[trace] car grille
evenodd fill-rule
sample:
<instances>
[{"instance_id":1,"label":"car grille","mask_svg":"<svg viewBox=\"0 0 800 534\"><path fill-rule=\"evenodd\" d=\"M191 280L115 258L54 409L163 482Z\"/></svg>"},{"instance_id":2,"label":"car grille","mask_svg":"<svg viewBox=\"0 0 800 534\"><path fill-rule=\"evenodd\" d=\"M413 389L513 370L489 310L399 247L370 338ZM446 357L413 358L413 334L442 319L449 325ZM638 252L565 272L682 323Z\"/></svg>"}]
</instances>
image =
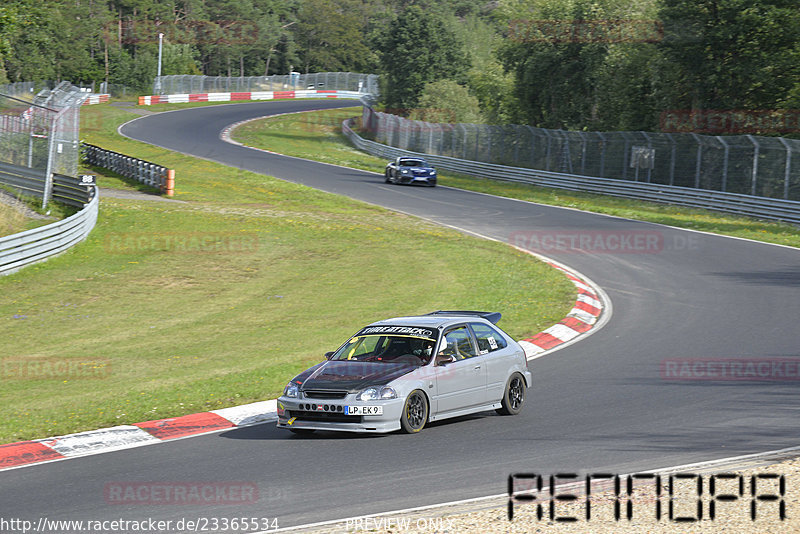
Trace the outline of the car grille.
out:
<instances>
[{"instance_id":1,"label":"car grille","mask_svg":"<svg viewBox=\"0 0 800 534\"><path fill-rule=\"evenodd\" d=\"M342 411L317 411L295 410L291 410L286 412L289 418L294 417L299 421L333 422L342 423L362 423L362 416L345 415Z\"/></svg>"},{"instance_id":2,"label":"car grille","mask_svg":"<svg viewBox=\"0 0 800 534\"><path fill-rule=\"evenodd\" d=\"M347 391L335 390L304 390L303 393L305 398L316 399L343 399L348 393Z\"/></svg>"},{"instance_id":3,"label":"car grille","mask_svg":"<svg viewBox=\"0 0 800 534\"><path fill-rule=\"evenodd\" d=\"M424 170L414 170L413 173L414 176L426 176L428 175L428 171Z\"/></svg>"}]
</instances>

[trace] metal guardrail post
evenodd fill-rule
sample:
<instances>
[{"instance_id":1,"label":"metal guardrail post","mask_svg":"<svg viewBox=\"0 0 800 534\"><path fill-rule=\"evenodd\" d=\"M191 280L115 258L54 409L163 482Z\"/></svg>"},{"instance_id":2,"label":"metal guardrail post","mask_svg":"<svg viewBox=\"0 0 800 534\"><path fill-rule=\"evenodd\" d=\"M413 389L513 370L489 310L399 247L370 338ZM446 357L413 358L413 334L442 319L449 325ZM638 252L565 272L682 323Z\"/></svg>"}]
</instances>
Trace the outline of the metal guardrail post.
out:
<instances>
[{"instance_id":1,"label":"metal guardrail post","mask_svg":"<svg viewBox=\"0 0 800 534\"><path fill-rule=\"evenodd\" d=\"M696 133L689 134L694 138L697 144L696 160L695 171L695 183L694 187L699 188L700 181L700 177L702 161L702 144L699 137Z\"/></svg>"},{"instance_id":2,"label":"metal guardrail post","mask_svg":"<svg viewBox=\"0 0 800 534\"><path fill-rule=\"evenodd\" d=\"M754 152L752 169L751 188L751 195L756 195L757 186L757 182L758 166L759 158L760 146L757 140L751 135L746 135L747 138L753 143L754 147Z\"/></svg>"},{"instance_id":3,"label":"metal guardrail post","mask_svg":"<svg viewBox=\"0 0 800 534\"><path fill-rule=\"evenodd\" d=\"M578 132L581 138L581 168L580 173L583 174L585 173L586 160L587 152L587 145L586 132Z\"/></svg>"},{"instance_id":4,"label":"metal guardrail post","mask_svg":"<svg viewBox=\"0 0 800 534\"><path fill-rule=\"evenodd\" d=\"M652 150L652 139L650 135L643 131L639 131L644 136L647 141L647 145L648 149ZM646 178L647 183L651 183L652 175L652 166L648 166L647 169L647 180ZM637 169L638 171L638 166Z\"/></svg>"},{"instance_id":5,"label":"metal guardrail post","mask_svg":"<svg viewBox=\"0 0 800 534\"><path fill-rule=\"evenodd\" d=\"M607 143L606 138L604 133L600 132L596 132L601 139L601 146L600 163L599 176L605 176L605 169L606 151Z\"/></svg>"},{"instance_id":6,"label":"metal guardrail post","mask_svg":"<svg viewBox=\"0 0 800 534\"><path fill-rule=\"evenodd\" d=\"M55 156L54 152L55 144L55 129L56 119L54 115L50 122L50 130L48 138L48 156L47 165L45 173L45 181L42 204L42 209L46 209L50 197L52 193L52 173L54 160Z\"/></svg>"},{"instance_id":7,"label":"metal guardrail post","mask_svg":"<svg viewBox=\"0 0 800 534\"><path fill-rule=\"evenodd\" d=\"M724 160L721 180L721 190L725 193L727 190L728 169L729 161L729 151L730 147L728 143L726 142L722 136L716 136L716 137L723 147L723 156Z\"/></svg>"},{"instance_id":8,"label":"metal guardrail post","mask_svg":"<svg viewBox=\"0 0 800 534\"><path fill-rule=\"evenodd\" d=\"M788 200L789 194L790 177L792 157L792 149L788 142L784 138L780 137L778 138L783 145L786 151L785 161L784 180L784 189L783 198Z\"/></svg>"}]
</instances>

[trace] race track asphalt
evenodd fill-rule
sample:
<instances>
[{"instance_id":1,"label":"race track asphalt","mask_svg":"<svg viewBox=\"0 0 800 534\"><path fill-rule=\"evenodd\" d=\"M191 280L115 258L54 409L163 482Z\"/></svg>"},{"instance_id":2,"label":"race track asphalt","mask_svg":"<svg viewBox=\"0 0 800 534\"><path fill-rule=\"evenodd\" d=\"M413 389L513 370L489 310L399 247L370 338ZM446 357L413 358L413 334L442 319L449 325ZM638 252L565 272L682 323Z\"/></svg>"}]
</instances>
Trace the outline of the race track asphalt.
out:
<instances>
[{"instance_id":1,"label":"race track asphalt","mask_svg":"<svg viewBox=\"0 0 800 534\"><path fill-rule=\"evenodd\" d=\"M549 255L586 275L605 290L613 303L613 316L606 326L588 338L530 363L535 380L522 415L510 418L488 413L431 425L418 435L364 436L320 433L302 439L265 424L139 448L0 472L0 509L5 517L76 519L239 517L277 517L281 527L502 493L510 473L612 472L621 474L800 445L798 379L765 381L680 381L663 379L661 371L664 360L703 358L758 360L800 358L800 254L798 250L439 187L429 188L385 185L380 175L279 156L221 142L218 134L227 125L256 116L354 104L331 100L252 103L198 108L143 117L122 127L124 135L168 148L395 209L503 241L578 232L593 236L632 236L644 231L661 245L642 253L616 253L599 250L553 252ZM216 506L110 504L103 493L109 483L180 483L203 481L214 484L229 481L256 483L259 497L252 502ZM402 279L387 274L387 283L403 283Z\"/></svg>"}]
</instances>

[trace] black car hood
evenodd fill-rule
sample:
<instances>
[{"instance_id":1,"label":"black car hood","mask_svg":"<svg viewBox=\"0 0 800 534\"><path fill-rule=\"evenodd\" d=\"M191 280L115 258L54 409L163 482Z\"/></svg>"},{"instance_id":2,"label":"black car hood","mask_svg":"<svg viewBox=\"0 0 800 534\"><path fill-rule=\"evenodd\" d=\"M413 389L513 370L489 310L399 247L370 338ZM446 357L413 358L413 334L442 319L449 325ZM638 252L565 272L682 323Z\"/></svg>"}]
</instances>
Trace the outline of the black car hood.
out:
<instances>
[{"instance_id":1,"label":"black car hood","mask_svg":"<svg viewBox=\"0 0 800 534\"><path fill-rule=\"evenodd\" d=\"M348 360L344 361L330 361L324 362L308 369L293 379L293 382L300 384L302 390L314 389L359 391L369 386L377 386L384 385L397 378L413 371L420 366L402 363L364 362Z\"/></svg>"}]
</instances>

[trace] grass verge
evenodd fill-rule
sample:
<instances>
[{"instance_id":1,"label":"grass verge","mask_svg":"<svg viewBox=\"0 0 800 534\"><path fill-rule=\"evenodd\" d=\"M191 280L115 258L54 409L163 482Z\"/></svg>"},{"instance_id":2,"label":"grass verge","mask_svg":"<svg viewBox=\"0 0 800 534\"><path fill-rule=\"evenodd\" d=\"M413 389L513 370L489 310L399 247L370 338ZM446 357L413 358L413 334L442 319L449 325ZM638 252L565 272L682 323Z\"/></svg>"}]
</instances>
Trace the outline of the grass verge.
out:
<instances>
[{"instance_id":1,"label":"grass verge","mask_svg":"<svg viewBox=\"0 0 800 534\"><path fill-rule=\"evenodd\" d=\"M14 206L1 202L0 203L0 237L2 237L24 231L24 230L28 229L28 223L30 220L21 210Z\"/></svg>"},{"instance_id":2,"label":"grass verge","mask_svg":"<svg viewBox=\"0 0 800 534\"><path fill-rule=\"evenodd\" d=\"M70 206L56 202L50 202L45 210L41 208L41 200L31 196L19 196L17 191L10 187L0 186L0 233L0 237L10 235L49 224L74 214L77 210ZM42 217L33 217L28 215L31 211L46 216Z\"/></svg>"},{"instance_id":3,"label":"grass verge","mask_svg":"<svg viewBox=\"0 0 800 534\"><path fill-rule=\"evenodd\" d=\"M574 300L574 287L558 272L503 244L476 239L414 218L291 183L184 156L117 136L116 126L137 115L105 104L82 109L93 129L82 132L86 141L177 169L179 203L115 199L102 196L103 188L130 187L121 178L100 174L101 202L98 223L88 239L65 254L0 279L0 334L6 348L0 363L0 444L181 415L276 397L293 374L317 361L364 324L385 317L449 309L477 308L503 311L502 327L517 338L533 334L563 318Z\"/></svg>"},{"instance_id":4,"label":"grass verge","mask_svg":"<svg viewBox=\"0 0 800 534\"><path fill-rule=\"evenodd\" d=\"M439 175L439 184L550 205L567 207L644 221L792 246L800 248L800 229L792 225L698 209L627 199L476 178L442 171ZM285 154L382 173L386 160L368 155L352 147L339 126L344 119L360 115L360 108L345 108L264 119L244 124L233 131L233 138L244 144Z\"/></svg>"}]
</instances>

